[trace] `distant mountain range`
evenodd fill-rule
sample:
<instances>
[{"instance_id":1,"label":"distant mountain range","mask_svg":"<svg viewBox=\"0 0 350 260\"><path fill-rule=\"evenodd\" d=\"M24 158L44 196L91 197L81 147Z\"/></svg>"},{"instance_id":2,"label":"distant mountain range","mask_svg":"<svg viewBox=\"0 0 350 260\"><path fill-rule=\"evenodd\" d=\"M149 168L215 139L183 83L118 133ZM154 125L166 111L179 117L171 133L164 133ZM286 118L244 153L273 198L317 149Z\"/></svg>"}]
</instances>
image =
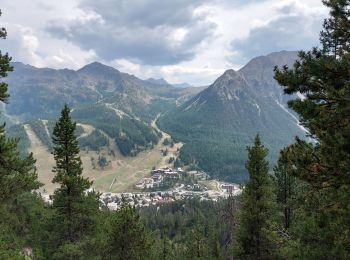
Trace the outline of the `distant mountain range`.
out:
<instances>
[{"instance_id":1,"label":"distant mountain range","mask_svg":"<svg viewBox=\"0 0 350 260\"><path fill-rule=\"evenodd\" d=\"M145 81L147 81L154 84L161 85L169 85L179 88L187 88L192 87L194 86L190 84L185 82L181 83L177 83L173 84L167 82L165 79L161 78L159 79L149 78Z\"/></svg>"},{"instance_id":2,"label":"distant mountain range","mask_svg":"<svg viewBox=\"0 0 350 260\"><path fill-rule=\"evenodd\" d=\"M41 140L49 146L53 124L64 104L67 103L72 109L72 117L81 124L91 126L95 131L85 136L80 142L92 149L98 149L98 145L107 145L106 137L110 140L114 140L122 155L134 155L140 151L152 147L159 139L159 132L151 126L152 121L159 116L157 123L162 130L171 134L174 139L185 143L180 152L180 158L176 163L206 170L214 176L239 182L245 179L244 165L246 158L245 147L250 144L257 133L261 134L263 140L271 152L270 157L272 162L276 159L278 150L291 141L295 135L302 135L306 134L299 125L296 117L287 107L286 103L289 97L284 96L281 89L273 78L273 66L291 65L297 57L297 52L280 52L255 58L238 71L228 70L207 88L190 87L187 83L171 85L165 79L152 79L142 80L132 75L120 72L114 68L96 62L89 64L78 70L39 68L17 62L13 64L14 70L6 80L9 84L10 96L10 103L3 109L6 113L6 121L16 123L12 128L12 135L22 137L22 147L27 147L29 142L23 125L28 123Z\"/></svg>"},{"instance_id":3,"label":"distant mountain range","mask_svg":"<svg viewBox=\"0 0 350 260\"><path fill-rule=\"evenodd\" d=\"M296 135L305 136L304 129L298 125L298 120L292 112L287 109L286 101L291 97L284 96L281 88L273 78L273 70L274 66L292 65L297 58L297 52L279 52L253 59L248 64L238 71L228 70L207 88L180 106L169 111L158 121L161 129L169 133L177 140L184 142L185 146L181 150L180 161L176 163L190 165L204 169L218 177L240 182L246 178L244 166L246 159L246 146L251 144L255 135L259 133L266 145L270 150L270 159L272 163L276 158L278 151L284 146L291 142Z\"/></svg>"},{"instance_id":4,"label":"distant mountain range","mask_svg":"<svg viewBox=\"0 0 350 260\"><path fill-rule=\"evenodd\" d=\"M76 71L66 69L58 70L46 68L38 68L17 62L12 64L15 70L6 79L10 87L10 104L6 106L6 116L7 121L12 118L14 122L31 123L36 120L41 119L52 121L56 120L65 102L72 108L72 115L76 121L92 126L115 140L123 155L134 154L153 145L158 141L158 134L151 125L151 121L159 114L169 110L201 90L199 89L180 89L167 84L161 84L139 79L135 76L123 73L113 68L97 62L91 63ZM21 129L14 132L22 132L22 137L26 138ZM96 133L89 139L94 140L97 134ZM51 138L40 135L46 140ZM43 127L42 123L35 123Z\"/></svg>"},{"instance_id":5,"label":"distant mountain range","mask_svg":"<svg viewBox=\"0 0 350 260\"><path fill-rule=\"evenodd\" d=\"M23 120L56 116L58 112L62 107L65 102L73 108L85 105L90 105L98 102L111 104L115 107L133 116L144 117L150 120L154 118L155 114L162 111L151 111L154 104L158 102L175 103L176 99L191 92L197 90L184 90L173 87L166 83L162 84L152 82L148 80L142 80L134 76L119 71L111 67L95 62L85 66L77 71L65 69L59 70L44 68L37 68L17 62L12 64L14 67L14 72L9 74L6 80L10 86L11 102L6 108L8 114L21 118ZM165 106L164 111L168 108Z\"/></svg>"}]
</instances>

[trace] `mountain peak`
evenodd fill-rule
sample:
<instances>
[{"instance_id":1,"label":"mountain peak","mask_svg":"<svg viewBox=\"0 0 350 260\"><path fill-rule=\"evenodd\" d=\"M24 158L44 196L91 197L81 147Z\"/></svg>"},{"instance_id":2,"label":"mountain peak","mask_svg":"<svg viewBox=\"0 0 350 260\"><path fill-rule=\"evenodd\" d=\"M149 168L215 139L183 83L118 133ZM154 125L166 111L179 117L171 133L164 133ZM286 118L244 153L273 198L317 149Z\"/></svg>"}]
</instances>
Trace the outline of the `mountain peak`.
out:
<instances>
[{"instance_id":1,"label":"mountain peak","mask_svg":"<svg viewBox=\"0 0 350 260\"><path fill-rule=\"evenodd\" d=\"M236 72L236 71L232 69L228 69L223 73L226 74L235 74Z\"/></svg>"},{"instance_id":2,"label":"mountain peak","mask_svg":"<svg viewBox=\"0 0 350 260\"><path fill-rule=\"evenodd\" d=\"M241 81L244 80L241 74L241 73L238 72L232 69L228 69L213 83L214 87L216 85L221 85L224 83L233 83L237 81Z\"/></svg>"},{"instance_id":3,"label":"mountain peak","mask_svg":"<svg viewBox=\"0 0 350 260\"><path fill-rule=\"evenodd\" d=\"M99 62L95 61L96 62L93 62L84 66L77 71L78 72L88 73L93 72L100 72L105 71L112 72L119 72L118 70L110 66L105 65Z\"/></svg>"},{"instance_id":4,"label":"mountain peak","mask_svg":"<svg viewBox=\"0 0 350 260\"><path fill-rule=\"evenodd\" d=\"M121 73L116 69L98 62L94 62L87 65L86 65L77 71L79 74L96 79L100 79L101 80L105 79L110 80L112 79L116 81L120 81L121 79Z\"/></svg>"},{"instance_id":5,"label":"mountain peak","mask_svg":"<svg viewBox=\"0 0 350 260\"><path fill-rule=\"evenodd\" d=\"M239 74L238 72L232 69L229 69L225 71L221 77L235 78L240 75L237 74Z\"/></svg>"},{"instance_id":6,"label":"mountain peak","mask_svg":"<svg viewBox=\"0 0 350 260\"><path fill-rule=\"evenodd\" d=\"M285 65L290 66L292 66L295 61L296 59L297 61L298 55L297 57L298 52L294 51L282 51L278 52L274 52L264 56L259 56L252 59L242 68L238 71L245 73L256 73L257 70L264 71L268 70L272 73L274 66L278 66L280 67Z\"/></svg>"},{"instance_id":7,"label":"mountain peak","mask_svg":"<svg viewBox=\"0 0 350 260\"><path fill-rule=\"evenodd\" d=\"M175 87L180 88L187 88L192 87L194 86L186 82L181 82L183 83L175 83L171 84Z\"/></svg>"},{"instance_id":8,"label":"mountain peak","mask_svg":"<svg viewBox=\"0 0 350 260\"><path fill-rule=\"evenodd\" d=\"M214 97L219 97L219 99L223 101L226 100L239 100L238 94L242 89L246 89L247 84L242 74L232 69L229 69L224 72L206 91L209 96Z\"/></svg>"},{"instance_id":9,"label":"mountain peak","mask_svg":"<svg viewBox=\"0 0 350 260\"><path fill-rule=\"evenodd\" d=\"M169 85L169 84L165 79L161 78L158 79L154 78L149 78L147 79L146 80L146 81L154 84L161 85Z\"/></svg>"}]
</instances>

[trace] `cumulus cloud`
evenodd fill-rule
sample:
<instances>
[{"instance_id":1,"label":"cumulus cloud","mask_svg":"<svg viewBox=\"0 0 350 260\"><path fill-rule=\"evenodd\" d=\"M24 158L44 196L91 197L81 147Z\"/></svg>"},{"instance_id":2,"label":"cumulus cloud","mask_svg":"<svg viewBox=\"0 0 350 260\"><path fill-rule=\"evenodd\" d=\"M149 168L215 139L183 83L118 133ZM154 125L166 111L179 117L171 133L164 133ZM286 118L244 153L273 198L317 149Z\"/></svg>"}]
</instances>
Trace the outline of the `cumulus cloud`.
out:
<instances>
[{"instance_id":1,"label":"cumulus cloud","mask_svg":"<svg viewBox=\"0 0 350 260\"><path fill-rule=\"evenodd\" d=\"M250 58L267 53L284 49L295 50L303 48L308 49L316 44L322 21L327 12L320 11L322 5L320 0L175 0L63 0L57 1L33 0L29 1L17 0L2 0L1 5L3 15L0 19L1 26L7 27L9 38L0 42L0 50L9 52L14 61L20 61L40 67L67 68L77 69L93 61L98 61L143 78L158 78L163 77L170 82L176 83L186 81L195 85L206 85L211 83L228 68L239 69Z\"/></svg>"},{"instance_id":2,"label":"cumulus cloud","mask_svg":"<svg viewBox=\"0 0 350 260\"><path fill-rule=\"evenodd\" d=\"M2 46L2 50L5 52L9 52L11 56L17 57L21 57L30 63L35 65L40 58L37 53L37 51L39 44L39 40L34 34L32 29L27 27L15 24L5 24L5 26L10 33L5 41L1 40Z\"/></svg>"},{"instance_id":3,"label":"cumulus cloud","mask_svg":"<svg viewBox=\"0 0 350 260\"><path fill-rule=\"evenodd\" d=\"M319 41L319 32L322 28L322 23L325 16L323 9L319 9L306 6L297 2L291 2L278 7L276 11L278 15L267 22L261 21L256 21L257 26L250 30L248 36L242 39L236 39L231 42L231 48L236 57L240 57L244 60L246 60L260 55L282 50L307 50L314 46L317 46Z\"/></svg>"},{"instance_id":4,"label":"cumulus cloud","mask_svg":"<svg viewBox=\"0 0 350 260\"><path fill-rule=\"evenodd\" d=\"M142 0L127 1L123 0L114 1L102 0L98 1L84 0L80 2L79 8L83 11L83 15L74 19L64 21L60 20L53 21L46 29L53 37L64 38L86 50L94 50L98 56L107 61L118 59L128 59L134 62L153 65L175 64L182 61L191 59L195 56L198 45L214 34L215 26L213 22L207 21L205 13L196 11L198 6L204 3L204 0L195 0L190 2L183 0L172 1Z\"/></svg>"},{"instance_id":5,"label":"cumulus cloud","mask_svg":"<svg viewBox=\"0 0 350 260\"><path fill-rule=\"evenodd\" d=\"M72 46L68 43L63 41L53 41L49 39L41 39L39 34L31 28L17 24L4 24L5 27L8 33L6 40L1 40L1 50L4 52L8 52L14 61L19 61L39 67L45 67L60 68L64 67L73 68L77 68L81 66L81 64L96 59L96 55L92 51L84 53L81 52L79 48Z\"/></svg>"}]
</instances>

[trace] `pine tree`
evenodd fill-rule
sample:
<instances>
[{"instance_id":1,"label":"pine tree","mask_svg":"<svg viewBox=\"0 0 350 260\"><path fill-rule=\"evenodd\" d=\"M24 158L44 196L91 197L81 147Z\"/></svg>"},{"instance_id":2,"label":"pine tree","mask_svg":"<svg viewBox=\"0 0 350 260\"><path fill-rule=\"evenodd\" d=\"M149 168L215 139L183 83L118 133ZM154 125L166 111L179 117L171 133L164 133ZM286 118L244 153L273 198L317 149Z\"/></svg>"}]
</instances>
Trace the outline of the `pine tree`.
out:
<instances>
[{"instance_id":1,"label":"pine tree","mask_svg":"<svg viewBox=\"0 0 350 260\"><path fill-rule=\"evenodd\" d=\"M189 232L187 237L186 254L186 259L204 259L208 257L209 253L209 249L207 244L207 240L204 234L204 223L197 223Z\"/></svg>"},{"instance_id":2,"label":"pine tree","mask_svg":"<svg viewBox=\"0 0 350 260\"><path fill-rule=\"evenodd\" d=\"M324 30L320 34L320 40L322 44L323 48L322 49L324 53L331 55L335 57L339 57L343 55L349 51L350 45L348 40L350 36L350 32L348 29L350 26L350 19L349 0L336 0L338 1L330 0L323 0L323 2L327 7L331 8L331 16L329 19L325 19L323 26Z\"/></svg>"},{"instance_id":3,"label":"pine tree","mask_svg":"<svg viewBox=\"0 0 350 260\"><path fill-rule=\"evenodd\" d=\"M350 43L350 37L338 37L338 33L325 33L327 27L321 35L322 42L337 42L342 41L342 44L335 48L331 48L326 44L320 49L314 48L312 51L299 53L299 61L297 61L292 69L285 67L282 69L275 69L275 78L284 89L285 94L294 94L299 92L305 96L305 99L294 99L289 102L289 106L299 114L301 123L309 130L310 134L317 142L313 149L311 157L304 161L309 167L308 171L301 172L299 177L315 186L322 188L326 182L328 186L340 186L344 184L350 185L349 171L350 165L349 131L350 119L350 85L349 81L350 75L350 55L348 46ZM342 4L346 3L346 9L349 9L350 1L325 1L331 8L331 15L338 15L336 10L344 8ZM342 23L335 30L350 32L350 24L346 27ZM329 20L336 20L341 18L332 16ZM301 141L298 141L300 147L303 145Z\"/></svg>"},{"instance_id":4,"label":"pine tree","mask_svg":"<svg viewBox=\"0 0 350 260\"><path fill-rule=\"evenodd\" d=\"M33 158L32 154L24 158L21 158L19 152L17 151L18 139L7 139L5 133L5 124L0 125L0 206L5 202L12 198L14 198L18 195L26 191L30 191L38 188L40 185L37 180L37 176L34 165L35 161ZM13 71L13 67L10 64L11 58L7 53L3 54L0 50L0 102L7 102L9 97L8 90L8 86L2 79L6 77L9 72ZM0 39L5 39L7 35L5 28L0 28ZM0 17L1 15L1 9L0 11Z\"/></svg>"},{"instance_id":5,"label":"pine tree","mask_svg":"<svg viewBox=\"0 0 350 260\"><path fill-rule=\"evenodd\" d=\"M225 258L233 260L233 251L235 248L236 244L234 243L236 242L235 235L236 237L237 220L238 202L236 198L234 197L232 193L228 197L226 206L224 210L223 218L224 224L225 222L227 226L226 233L224 242L225 250Z\"/></svg>"},{"instance_id":6,"label":"pine tree","mask_svg":"<svg viewBox=\"0 0 350 260\"><path fill-rule=\"evenodd\" d=\"M297 203L296 199L298 188L298 183L296 178L293 174L294 170L291 162L289 156L289 152L290 148L286 148L281 150L279 158L277 164L274 168L276 195L277 203L282 213L281 223L284 230L290 229L293 221L293 211Z\"/></svg>"},{"instance_id":7,"label":"pine tree","mask_svg":"<svg viewBox=\"0 0 350 260\"><path fill-rule=\"evenodd\" d=\"M19 139L10 139L5 136L5 123L0 126L0 215L0 259L18 259L22 258L20 252L23 248L28 231L28 227L22 230L19 226L22 218L26 218L26 224L32 220L27 216L27 212L20 212L24 214L14 214L9 210L14 208L18 198L24 194L40 187L34 165L35 161L32 155L21 157L17 149ZM7 103L9 98L8 89L8 85L2 80L14 69L10 64L11 58L7 53L3 54L0 49L0 102ZM0 39L5 39L7 35L5 28L0 28ZM0 12L1 17L1 9Z\"/></svg>"},{"instance_id":8,"label":"pine tree","mask_svg":"<svg viewBox=\"0 0 350 260\"><path fill-rule=\"evenodd\" d=\"M245 259L262 259L273 258L275 255L275 244L274 246L275 235L273 231L273 222L275 206L271 178L268 173L269 168L266 159L268 151L262 144L258 135L257 135L254 142L254 146L247 148L248 152L248 159L246 166L250 178L243 191L241 198L241 209L239 215L239 223L237 235L238 243L240 248L239 257Z\"/></svg>"},{"instance_id":9,"label":"pine tree","mask_svg":"<svg viewBox=\"0 0 350 260\"><path fill-rule=\"evenodd\" d=\"M56 161L56 165L53 170L56 175L52 181L61 185L55 192L53 196L53 207L56 213L53 218L53 249L57 248L56 257L61 258L79 257L83 252L79 249L79 245L85 237L93 233L95 225L95 217L99 210L98 194L94 192L85 192L91 187L92 183L86 178L82 176L83 169L81 160L79 156L79 147L77 139L75 135L76 123L71 120L70 114L70 110L66 104L62 111L59 119L54 128L53 135L53 154Z\"/></svg>"},{"instance_id":10,"label":"pine tree","mask_svg":"<svg viewBox=\"0 0 350 260\"><path fill-rule=\"evenodd\" d=\"M323 3L330 8L330 18L325 21L323 30L320 38L323 48L314 48L311 52L299 52L299 59L290 70L287 66L275 70L275 78L284 89L285 93L289 94L302 93L306 99L295 99L289 102L289 106L299 114L301 123L307 128L315 142L308 143L299 139L290 147L291 166L295 169L294 175L308 187L304 195L304 201L299 212L297 230L294 234L300 245L296 247L296 257L312 259L326 256L333 259L341 259L350 258L349 246L350 242L350 210L349 206L350 196L350 69L350 0L328 0Z\"/></svg>"},{"instance_id":11,"label":"pine tree","mask_svg":"<svg viewBox=\"0 0 350 260\"><path fill-rule=\"evenodd\" d=\"M121 209L118 210L115 216L115 219L112 224L112 230L109 241L110 241L109 250L110 258L113 259L129 260L134 259L150 259L153 254L153 239L151 234L142 222L139 215L136 210L126 203L123 203Z\"/></svg>"},{"instance_id":12,"label":"pine tree","mask_svg":"<svg viewBox=\"0 0 350 260\"><path fill-rule=\"evenodd\" d=\"M173 251L172 244L168 237L163 233L161 241L160 256L159 258L163 260L167 260L175 258L174 257Z\"/></svg>"}]
</instances>

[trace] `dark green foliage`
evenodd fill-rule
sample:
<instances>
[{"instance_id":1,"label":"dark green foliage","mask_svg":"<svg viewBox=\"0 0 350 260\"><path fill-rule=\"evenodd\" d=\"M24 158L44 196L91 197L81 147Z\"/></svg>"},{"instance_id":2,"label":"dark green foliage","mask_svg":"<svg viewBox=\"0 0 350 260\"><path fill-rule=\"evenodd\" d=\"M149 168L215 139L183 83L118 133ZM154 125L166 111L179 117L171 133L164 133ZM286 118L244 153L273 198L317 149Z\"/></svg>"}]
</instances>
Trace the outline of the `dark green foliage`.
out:
<instances>
[{"instance_id":1,"label":"dark green foliage","mask_svg":"<svg viewBox=\"0 0 350 260\"><path fill-rule=\"evenodd\" d=\"M238 141L234 141L227 138L218 136L216 140L208 138L207 137L205 143L194 138L187 141L181 149L177 164L178 166L189 165L195 169L203 169L210 174L212 178L225 180L228 181L233 181L237 183L244 183L247 179L246 171L243 166L246 156L243 149L237 148L244 145Z\"/></svg>"},{"instance_id":2,"label":"dark green foliage","mask_svg":"<svg viewBox=\"0 0 350 260\"><path fill-rule=\"evenodd\" d=\"M112 231L109 238L109 255L111 259L120 259L124 260L139 259L150 259L153 253L152 251L153 239L150 233L142 222L139 215L135 210L125 203L121 208L115 215L112 226Z\"/></svg>"},{"instance_id":3,"label":"dark green foliage","mask_svg":"<svg viewBox=\"0 0 350 260\"><path fill-rule=\"evenodd\" d=\"M11 59L12 59L7 53L5 54L2 53L0 49L0 79L7 77L8 73L9 72L13 71L13 67L10 64ZM1 102L5 102L7 101L9 96L8 91L8 86L5 82L1 81L0 84L0 100ZM7 33L5 28L1 28L0 31L0 39L6 39ZM2 14L0 9L0 16Z\"/></svg>"},{"instance_id":4,"label":"dark green foliage","mask_svg":"<svg viewBox=\"0 0 350 260\"><path fill-rule=\"evenodd\" d=\"M295 143L289 147L289 165L295 169L291 174L299 179L303 185L303 191L296 214L295 227L292 231L293 241L289 243L290 248L289 252L293 257L307 259L327 258L332 259L348 259L350 255L349 247L350 241L350 210L349 206L350 196L350 180L349 176L350 162L350 85L349 81L350 73L350 35L349 10L350 2L346 0L329 1L324 0L325 5L329 7L331 16L324 22L324 29L321 33L322 49L315 48L311 51L299 53L300 61L295 63L291 69L286 67L276 70L275 78L284 88L285 93L292 94L299 92L306 96L304 100L296 99L289 102L289 106L298 113L304 126L308 128L315 142L309 143L297 139Z\"/></svg>"},{"instance_id":5,"label":"dark green foliage","mask_svg":"<svg viewBox=\"0 0 350 260\"><path fill-rule=\"evenodd\" d=\"M176 104L175 100L163 99L155 99L150 102L146 110L144 107L137 106L137 105L133 107L133 114L134 114L138 117L143 119L144 121L149 123L156 118L156 116L176 107Z\"/></svg>"},{"instance_id":6,"label":"dark green foliage","mask_svg":"<svg viewBox=\"0 0 350 260\"><path fill-rule=\"evenodd\" d=\"M189 114L180 114L178 115L173 112L161 118L158 122L159 127L167 132L170 132L176 142L181 141L185 143L180 152L178 163L186 165L194 164L209 172L214 178L218 177L229 180L234 180L237 182L243 182L246 178L242 174L245 170L240 166L244 165L246 157L244 154L244 150L236 147L244 147L244 143L250 142L240 137L236 140L229 137L231 135L230 131L225 131L216 125L214 129L207 125L201 128L194 124L193 117L196 117L197 121L201 121L200 115L202 115L203 122L207 122L207 115L197 113ZM176 117L181 115L181 119Z\"/></svg>"},{"instance_id":7,"label":"dark green foliage","mask_svg":"<svg viewBox=\"0 0 350 260\"><path fill-rule=\"evenodd\" d=\"M159 127L165 131L170 133L176 142L180 141L185 143L180 151L179 160L182 164L187 165L195 164L212 175L211 177L239 183L244 183L247 179L246 170L243 165L247 158L245 148L251 141L256 132L256 127L250 124L245 126L243 125L235 126L235 123L241 119L233 118L232 114L228 113L229 119L223 119L220 123L218 118L225 118L221 110L215 112L212 106L206 111L187 111L184 113L179 109L168 113L158 121ZM292 134L279 130L278 133L283 133L283 137L276 138L269 132L264 132L264 136L268 137L268 146L272 152L268 158L271 162L275 162L279 149L292 141ZM278 126L272 126L276 129L281 128ZM267 110L272 109L270 106Z\"/></svg>"},{"instance_id":8,"label":"dark green foliage","mask_svg":"<svg viewBox=\"0 0 350 260\"><path fill-rule=\"evenodd\" d=\"M157 240L160 246L158 259L195 259L197 255L201 255L200 259L223 259L222 255L230 255L226 246L228 233L228 224L225 220L224 213L227 207L227 201L223 200L218 202L206 201L200 201L196 199L181 201L177 201L159 206L152 206L141 209L141 215L146 222L147 226L151 228L157 235ZM230 213L235 214L236 208Z\"/></svg>"},{"instance_id":9,"label":"dark green foliage","mask_svg":"<svg viewBox=\"0 0 350 260\"><path fill-rule=\"evenodd\" d=\"M163 145L168 146L169 145L173 145L173 142L171 138L169 141L169 138L165 138L163 142Z\"/></svg>"},{"instance_id":10,"label":"dark green foliage","mask_svg":"<svg viewBox=\"0 0 350 260\"><path fill-rule=\"evenodd\" d=\"M295 175L292 165L289 153L291 152L289 148L284 148L286 149L281 150L280 157L277 164L274 168L274 179L276 192L277 202L281 212L282 216L280 221L281 225L286 230L292 226L294 217L293 217L297 202L297 193L301 191L298 188L299 182L294 175Z\"/></svg>"},{"instance_id":11,"label":"dark green foliage","mask_svg":"<svg viewBox=\"0 0 350 260\"><path fill-rule=\"evenodd\" d=\"M103 168L108 165L108 162L105 156L99 156L98 159L98 166L99 164L100 168L104 169Z\"/></svg>"},{"instance_id":12,"label":"dark green foliage","mask_svg":"<svg viewBox=\"0 0 350 260\"><path fill-rule=\"evenodd\" d=\"M269 176L268 171L269 167L266 158L268 151L261 143L259 136L255 138L254 146L248 148L248 159L246 166L250 178L243 191L241 198L241 209L239 217L238 242L240 251L239 252L240 257L244 259L267 259L276 257L276 250L274 229L275 208L271 177Z\"/></svg>"},{"instance_id":13,"label":"dark green foliage","mask_svg":"<svg viewBox=\"0 0 350 260\"><path fill-rule=\"evenodd\" d=\"M53 208L55 211L52 221L52 230L53 234L51 248L55 253L54 258L60 259L74 257L81 257L83 252L81 247L85 245L84 240L85 236L90 235L94 232L95 226L95 217L98 211L99 206L98 195L94 192L85 192L90 188L92 183L86 178L82 176L82 163L79 156L79 146L75 134L76 124L71 120L69 107L66 104L53 131L53 154L56 161L56 165L53 170L56 174L53 180L54 183L60 184L60 186L55 192L53 196Z\"/></svg>"},{"instance_id":14,"label":"dark green foliage","mask_svg":"<svg viewBox=\"0 0 350 260\"><path fill-rule=\"evenodd\" d=\"M29 124L35 134L43 144L51 150L52 148L52 143L51 138L52 132L50 132L49 127L49 121L47 124L47 129L46 131L46 127L43 121L44 120L34 120L36 121L31 121Z\"/></svg>"},{"instance_id":15,"label":"dark green foliage","mask_svg":"<svg viewBox=\"0 0 350 260\"><path fill-rule=\"evenodd\" d=\"M193 164L207 172L214 178L235 182L244 183L247 178L246 170L243 165L247 158L244 148L251 143L258 131L263 137L270 152L267 159L274 165L280 149L293 142L295 135L305 136L298 126L296 118L283 107L285 103L280 89L273 78L273 68L276 63L292 63L296 57L293 53L281 53L264 56L254 59L238 71L228 70L207 88L188 101L160 117L158 124L161 129L170 134L175 141L185 143L180 152L180 163L188 165Z\"/></svg>"},{"instance_id":16,"label":"dark green foliage","mask_svg":"<svg viewBox=\"0 0 350 260\"><path fill-rule=\"evenodd\" d=\"M23 257L22 253L24 252L26 247L34 255L38 258L42 257L42 253L41 248L43 243L42 239L45 232L45 224L44 226L48 211L44 208L44 204L41 198L36 194L28 193L24 193L12 199L5 205L0 208L0 255L0 259L22 259Z\"/></svg>"},{"instance_id":17,"label":"dark green foliage","mask_svg":"<svg viewBox=\"0 0 350 260\"><path fill-rule=\"evenodd\" d=\"M0 125L0 206L9 199L15 197L23 192L30 191L39 187L39 184L37 180L37 175L34 166L35 161L33 158L32 154L23 158L22 159L17 149L19 139L10 139L5 136L5 125ZM6 102L9 96L7 90L7 84L3 80L12 69L9 63L11 59L7 54L2 54L0 50L0 102ZM0 31L0 39L6 39L6 31L3 27Z\"/></svg>"},{"instance_id":18,"label":"dark green foliage","mask_svg":"<svg viewBox=\"0 0 350 260\"><path fill-rule=\"evenodd\" d=\"M31 191L38 187L32 156L21 158L15 148L27 149L30 144L24 128L18 125L7 129L9 135L21 137L22 143L5 137L4 128L0 126L0 259L7 259L130 259L231 259L234 255L241 259L350 259L350 229L350 183L349 179L350 159L350 97L349 0L323 1L331 10L331 18L325 21L324 30L321 34L322 49L300 54L300 60L291 68L276 69L276 78L284 87L287 94L303 93L306 100L295 99L288 104L300 115L303 125L307 127L313 140L309 143L297 138L295 143L282 150L277 165L274 169L275 197L267 160L268 152L257 135L254 146L248 148L248 159L246 166L250 178L239 201L232 196L227 200L212 201L186 200L143 208L139 211L125 204L115 213L99 207L98 194L85 191L91 187L91 182L82 175L83 171L79 153L76 125L70 118L69 108L65 106L55 127L48 125L49 133L53 133L53 151L56 161L54 182L61 184L53 196L53 205L46 205L39 196ZM175 118L172 126L177 138L186 143L175 165L189 164L193 169L202 167L210 170L216 176L243 181L242 161L246 159L240 147L249 141L250 133L242 133L232 126L221 132L211 127L199 127L188 118L189 131L184 133L182 127ZM99 107L96 112L89 110L77 110L76 115L98 129L85 139L81 138L80 143L96 142L98 147L109 144L102 131L114 138L123 154L132 155L157 142L160 135L148 125L126 115L122 118L105 107ZM29 123L42 142L49 145L48 135L41 120ZM0 80L10 71L9 56L0 54ZM6 101L8 97L6 83L0 83L0 102ZM270 147L276 150L280 143L269 139ZM99 156L100 167L106 166L106 157ZM110 86L105 82L99 87L107 93ZM213 117L214 125L219 128L224 126ZM140 114L148 112L138 107L134 112ZM5 38L6 32L1 28L0 37ZM185 182L194 183L189 176ZM165 105L161 101L153 107ZM236 216L238 206L241 212ZM232 172L240 174L234 177Z\"/></svg>"},{"instance_id":19,"label":"dark green foliage","mask_svg":"<svg viewBox=\"0 0 350 260\"><path fill-rule=\"evenodd\" d=\"M119 133L120 127L120 119L112 109L109 109L103 105L96 105L94 106L89 106L78 109L72 112L72 117L80 122L92 125L101 130L113 138Z\"/></svg>"},{"instance_id":20,"label":"dark green foliage","mask_svg":"<svg viewBox=\"0 0 350 260\"><path fill-rule=\"evenodd\" d=\"M19 259L23 258L21 252L26 244L35 240L35 235L37 230L29 230L30 223L38 220L33 217L36 208L32 207L23 209L21 203L25 196L24 194L40 187L34 165L35 161L32 154L21 156L17 149L20 139L7 138L5 134L5 126L3 123L0 127L0 259ZM6 74L14 69L10 65L11 58L7 54L3 54L0 50L0 102L7 102L9 97L8 90L8 85L2 80L8 75ZM14 127L11 132L15 135L19 133L19 135L26 136L24 129ZM0 38L5 39L7 34L5 28L0 28ZM24 149L27 147L27 142L22 143Z\"/></svg>"},{"instance_id":21,"label":"dark green foliage","mask_svg":"<svg viewBox=\"0 0 350 260\"><path fill-rule=\"evenodd\" d=\"M349 9L349 0L339 0L335 1L329 0L323 0L322 2L331 9L330 11L331 17L324 20L323 29L320 34L320 40L322 44L322 51L326 54L336 57L342 56L348 52L350 48L349 37L350 39L350 33L348 29L350 27L350 23L349 18L350 18Z\"/></svg>"},{"instance_id":22,"label":"dark green foliage","mask_svg":"<svg viewBox=\"0 0 350 260\"><path fill-rule=\"evenodd\" d=\"M98 130L94 130L90 135L82 137L78 139L79 143L79 146L83 148L87 148L86 147L92 150L98 151L101 147L108 146L109 144L108 138L104 135Z\"/></svg>"},{"instance_id":23,"label":"dark green foliage","mask_svg":"<svg viewBox=\"0 0 350 260\"><path fill-rule=\"evenodd\" d=\"M8 136L8 137L13 138L18 140L17 148L20 153L22 156L27 155L28 155L30 146L31 144L25 129L23 125L13 125L10 127L6 128L6 132Z\"/></svg>"},{"instance_id":24,"label":"dark green foliage","mask_svg":"<svg viewBox=\"0 0 350 260\"><path fill-rule=\"evenodd\" d=\"M86 123L94 126L98 129L101 130L109 136L114 139L122 154L125 155L134 155L143 150L158 142L159 138L158 133L150 126L125 114L122 116L118 116L114 110L106 107L105 105L97 105L93 106L90 106L75 110L72 116L83 123Z\"/></svg>"}]
</instances>

